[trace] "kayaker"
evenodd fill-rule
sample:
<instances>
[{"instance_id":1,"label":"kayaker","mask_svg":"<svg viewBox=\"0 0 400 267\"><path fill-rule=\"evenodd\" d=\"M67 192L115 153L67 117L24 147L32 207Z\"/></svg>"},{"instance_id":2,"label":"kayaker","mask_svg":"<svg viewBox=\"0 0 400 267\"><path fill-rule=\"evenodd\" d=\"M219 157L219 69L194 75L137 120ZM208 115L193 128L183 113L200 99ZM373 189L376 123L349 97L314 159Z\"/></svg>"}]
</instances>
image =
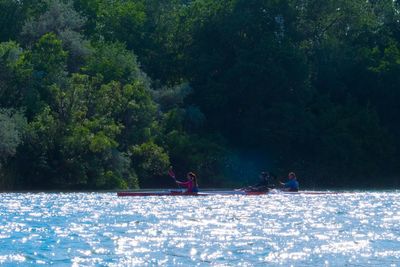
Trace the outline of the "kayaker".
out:
<instances>
[{"instance_id":1,"label":"kayaker","mask_svg":"<svg viewBox=\"0 0 400 267\"><path fill-rule=\"evenodd\" d=\"M292 192L297 192L299 189L299 184L297 180L297 178L294 172L290 172L288 175L288 177L289 181L285 183L281 182L280 183L283 187L284 185L284 190Z\"/></svg>"},{"instance_id":2,"label":"kayaker","mask_svg":"<svg viewBox=\"0 0 400 267\"><path fill-rule=\"evenodd\" d=\"M271 177L270 173L264 171L260 173L259 178L260 179L259 182L252 187L254 191L268 191L269 189L269 184Z\"/></svg>"},{"instance_id":3,"label":"kayaker","mask_svg":"<svg viewBox=\"0 0 400 267\"><path fill-rule=\"evenodd\" d=\"M268 172L264 171L260 173L259 178L259 182L256 184L252 186L249 186L241 190L257 192L262 192L269 191L270 188L273 188L273 185L270 184L270 181L272 178L271 174Z\"/></svg>"},{"instance_id":4,"label":"kayaker","mask_svg":"<svg viewBox=\"0 0 400 267\"><path fill-rule=\"evenodd\" d=\"M187 187L187 193L196 193L199 191L198 188L197 179L196 175L192 172L188 172L186 176L188 180L189 181L184 182L176 181L177 184L180 185Z\"/></svg>"}]
</instances>

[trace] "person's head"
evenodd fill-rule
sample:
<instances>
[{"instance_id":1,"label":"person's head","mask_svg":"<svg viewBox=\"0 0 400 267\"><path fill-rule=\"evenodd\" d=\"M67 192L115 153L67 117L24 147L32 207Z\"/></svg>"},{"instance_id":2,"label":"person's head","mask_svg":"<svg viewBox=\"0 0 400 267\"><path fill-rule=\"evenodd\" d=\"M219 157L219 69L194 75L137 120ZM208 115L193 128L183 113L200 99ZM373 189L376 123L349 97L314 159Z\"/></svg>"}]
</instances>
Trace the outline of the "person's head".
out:
<instances>
[{"instance_id":1,"label":"person's head","mask_svg":"<svg viewBox=\"0 0 400 267\"><path fill-rule=\"evenodd\" d=\"M196 175L192 172L188 172L186 177L188 178L186 179L195 180L196 180Z\"/></svg>"},{"instance_id":2,"label":"person's head","mask_svg":"<svg viewBox=\"0 0 400 267\"><path fill-rule=\"evenodd\" d=\"M290 172L288 175L288 178L291 179L296 179L296 176L294 172Z\"/></svg>"},{"instance_id":3,"label":"person's head","mask_svg":"<svg viewBox=\"0 0 400 267\"><path fill-rule=\"evenodd\" d=\"M197 178L195 173L191 172L187 173L187 179L193 181L196 187L197 185Z\"/></svg>"}]
</instances>

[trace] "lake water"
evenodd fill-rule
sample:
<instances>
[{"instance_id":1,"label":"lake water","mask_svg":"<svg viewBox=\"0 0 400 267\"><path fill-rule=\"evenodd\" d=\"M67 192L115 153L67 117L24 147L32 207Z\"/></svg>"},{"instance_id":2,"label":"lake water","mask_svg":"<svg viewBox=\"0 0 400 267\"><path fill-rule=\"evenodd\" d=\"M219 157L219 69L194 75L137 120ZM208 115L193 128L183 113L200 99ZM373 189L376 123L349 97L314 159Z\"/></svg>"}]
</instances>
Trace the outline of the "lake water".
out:
<instances>
[{"instance_id":1,"label":"lake water","mask_svg":"<svg viewBox=\"0 0 400 267\"><path fill-rule=\"evenodd\" d=\"M368 192L364 193L347 193L335 195L299 195L233 196L177 197L117 197L115 193L1 193L0 214L0 265L5 266L36 266L53 264L59 266L292 266L400 266L400 192Z\"/></svg>"}]
</instances>

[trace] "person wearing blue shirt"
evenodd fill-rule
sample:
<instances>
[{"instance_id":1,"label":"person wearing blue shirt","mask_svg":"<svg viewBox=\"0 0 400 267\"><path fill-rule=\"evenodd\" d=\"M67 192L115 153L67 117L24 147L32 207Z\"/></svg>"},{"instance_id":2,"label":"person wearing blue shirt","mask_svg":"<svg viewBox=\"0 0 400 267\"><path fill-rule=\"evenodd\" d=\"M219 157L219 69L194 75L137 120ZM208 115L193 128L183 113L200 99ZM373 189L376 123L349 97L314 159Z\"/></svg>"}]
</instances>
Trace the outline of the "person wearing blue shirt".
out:
<instances>
[{"instance_id":1,"label":"person wearing blue shirt","mask_svg":"<svg viewBox=\"0 0 400 267\"><path fill-rule=\"evenodd\" d=\"M299 188L299 184L297 180L296 176L294 172L290 172L288 175L288 177L289 181L285 183L281 182L280 183L283 187L284 185L284 189L291 192L297 192Z\"/></svg>"}]
</instances>

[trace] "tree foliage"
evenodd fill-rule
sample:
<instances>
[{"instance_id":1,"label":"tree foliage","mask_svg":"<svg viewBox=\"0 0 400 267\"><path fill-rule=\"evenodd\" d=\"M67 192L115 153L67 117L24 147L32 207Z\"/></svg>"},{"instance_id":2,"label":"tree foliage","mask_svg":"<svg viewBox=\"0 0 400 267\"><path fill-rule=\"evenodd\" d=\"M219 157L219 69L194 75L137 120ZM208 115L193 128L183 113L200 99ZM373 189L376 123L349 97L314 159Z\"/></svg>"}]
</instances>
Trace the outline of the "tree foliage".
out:
<instances>
[{"instance_id":1,"label":"tree foliage","mask_svg":"<svg viewBox=\"0 0 400 267\"><path fill-rule=\"evenodd\" d=\"M26 120L21 112L13 110L0 110L0 138L1 142L0 147L0 152L1 156L0 161L0 166L7 162L8 158L15 156L17 151L17 147L22 143L23 139L24 132L26 127Z\"/></svg>"},{"instance_id":2,"label":"tree foliage","mask_svg":"<svg viewBox=\"0 0 400 267\"><path fill-rule=\"evenodd\" d=\"M9 189L97 189L171 186L172 180L163 177L169 165L174 165L179 176L190 170L197 172L201 186L222 186L243 183L265 168L282 175L289 170L296 171L306 186L369 186L399 184L400 130L397 120L400 110L400 51L399 2L389 0L376 1L352 0L224 0L122 0L60 0L20 1L0 0L0 83L1 187Z\"/></svg>"}]
</instances>

